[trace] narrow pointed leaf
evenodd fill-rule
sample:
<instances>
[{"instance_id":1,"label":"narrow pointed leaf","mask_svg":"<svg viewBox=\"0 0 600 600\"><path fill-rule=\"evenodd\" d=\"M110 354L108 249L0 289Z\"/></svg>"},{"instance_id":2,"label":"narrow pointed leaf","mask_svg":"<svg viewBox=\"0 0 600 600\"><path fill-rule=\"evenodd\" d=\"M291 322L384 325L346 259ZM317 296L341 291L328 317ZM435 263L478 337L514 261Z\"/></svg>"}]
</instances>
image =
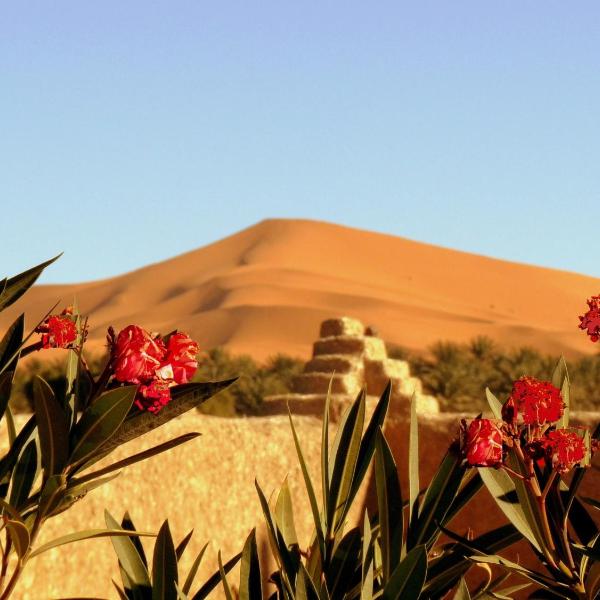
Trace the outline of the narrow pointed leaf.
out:
<instances>
[{"instance_id":1,"label":"narrow pointed leaf","mask_svg":"<svg viewBox=\"0 0 600 600\"><path fill-rule=\"evenodd\" d=\"M336 531L342 524L349 507L348 501L360 448L361 437L364 424L365 406L365 394L363 390L348 411L346 420L340 425L341 432L337 437L338 443L334 444L335 452L332 457L334 462L330 485L330 503L327 509L328 521Z\"/></svg>"},{"instance_id":2,"label":"narrow pointed leaf","mask_svg":"<svg viewBox=\"0 0 600 600\"><path fill-rule=\"evenodd\" d=\"M110 439L121 425L132 406L137 389L136 385L113 389L104 394L86 409L74 430L73 448L71 453L70 462L74 464L87 460Z\"/></svg>"},{"instance_id":3,"label":"narrow pointed leaf","mask_svg":"<svg viewBox=\"0 0 600 600\"><path fill-rule=\"evenodd\" d=\"M181 558L191 539L194 530L193 529L188 532L188 533L182 540L178 545L176 548L176 553L178 562Z\"/></svg>"},{"instance_id":4,"label":"narrow pointed leaf","mask_svg":"<svg viewBox=\"0 0 600 600\"><path fill-rule=\"evenodd\" d=\"M65 465L68 457L68 443L69 425L65 414L49 385L41 377L36 376L33 383L33 391L35 415L40 441L42 466L46 477L59 473Z\"/></svg>"},{"instance_id":5,"label":"narrow pointed leaf","mask_svg":"<svg viewBox=\"0 0 600 600\"><path fill-rule=\"evenodd\" d=\"M192 432L178 437L144 451L138 453L100 469L91 473L87 473L77 479L80 483L91 480L131 465L157 455L200 436L198 432ZM87 468L90 463L86 463L81 469Z\"/></svg>"},{"instance_id":6,"label":"narrow pointed leaf","mask_svg":"<svg viewBox=\"0 0 600 600\"><path fill-rule=\"evenodd\" d=\"M418 508L418 499L420 486L419 479L419 453L418 426L418 419L416 409L416 398L413 394L410 411L409 446L408 460L409 490L409 523L416 519Z\"/></svg>"},{"instance_id":7,"label":"narrow pointed leaf","mask_svg":"<svg viewBox=\"0 0 600 600\"><path fill-rule=\"evenodd\" d=\"M9 371L15 371L17 365L19 352L23 342L24 328L24 314L21 314L10 326L0 341L0 374ZM4 406L0 406L3 412L6 407L3 400Z\"/></svg>"},{"instance_id":8,"label":"narrow pointed leaf","mask_svg":"<svg viewBox=\"0 0 600 600\"><path fill-rule=\"evenodd\" d=\"M239 600L249 600L262 599L262 586L260 568L256 539L256 530L253 528L245 543L242 553L240 573Z\"/></svg>"},{"instance_id":9,"label":"narrow pointed leaf","mask_svg":"<svg viewBox=\"0 0 600 600\"><path fill-rule=\"evenodd\" d=\"M168 523L166 520L160 529L156 540L153 557L152 582L152 600L177 600L177 592L175 584L178 583L177 559L174 544Z\"/></svg>"},{"instance_id":10,"label":"narrow pointed leaf","mask_svg":"<svg viewBox=\"0 0 600 600\"><path fill-rule=\"evenodd\" d=\"M363 529L363 541L361 559L362 557L362 580L360 596L360 600L373 600L373 595L374 582L373 579L373 558L372 535L370 524L367 511L365 511Z\"/></svg>"},{"instance_id":11,"label":"narrow pointed leaf","mask_svg":"<svg viewBox=\"0 0 600 600\"><path fill-rule=\"evenodd\" d=\"M0 295L0 312L12 304L22 296L35 282L44 269L58 259L62 255L59 255L30 269L6 280L3 291Z\"/></svg>"},{"instance_id":12,"label":"narrow pointed leaf","mask_svg":"<svg viewBox=\"0 0 600 600\"><path fill-rule=\"evenodd\" d=\"M129 532L124 537L111 537L112 544L121 565L131 582L133 586L148 590L152 587L149 574L145 564L128 535L140 535L140 532ZM114 531L121 531L117 522L108 511L105 511L105 519L108 529Z\"/></svg>"},{"instance_id":13,"label":"narrow pointed leaf","mask_svg":"<svg viewBox=\"0 0 600 600\"><path fill-rule=\"evenodd\" d=\"M424 585L427 573L427 554L425 546L421 545L414 548L410 551L394 571L381 596L382 600L418 600Z\"/></svg>"},{"instance_id":14,"label":"narrow pointed leaf","mask_svg":"<svg viewBox=\"0 0 600 600\"><path fill-rule=\"evenodd\" d=\"M223 565L224 566L211 576L192 598L192 600L205 600L208 596L218 585L221 581L221 570L226 574L237 564L241 557L241 553L239 553Z\"/></svg>"},{"instance_id":15,"label":"narrow pointed leaf","mask_svg":"<svg viewBox=\"0 0 600 600\"><path fill-rule=\"evenodd\" d=\"M156 534L145 532L135 532L123 530L119 528L95 529L76 532L62 536L38 547L29 555L30 559L52 549L64 545L83 540L110 537L112 541L119 540L127 540L128 536L134 535L148 537L152 537Z\"/></svg>"},{"instance_id":16,"label":"narrow pointed leaf","mask_svg":"<svg viewBox=\"0 0 600 600\"><path fill-rule=\"evenodd\" d=\"M486 388L485 392L488 403L492 413L495 419L502 419L502 411L503 403L493 394L489 388Z\"/></svg>"},{"instance_id":17,"label":"narrow pointed leaf","mask_svg":"<svg viewBox=\"0 0 600 600\"><path fill-rule=\"evenodd\" d=\"M289 548L294 545L298 545L298 540L295 528L292 502L288 484L285 480L279 492L275 508L275 522L285 541L287 547Z\"/></svg>"},{"instance_id":18,"label":"narrow pointed leaf","mask_svg":"<svg viewBox=\"0 0 600 600\"><path fill-rule=\"evenodd\" d=\"M464 578L461 578L460 582L452 600L471 600L470 594Z\"/></svg>"},{"instance_id":19,"label":"narrow pointed leaf","mask_svg":"<svg viewBox=\"0 0 600 600\"><path fill-rule=\"evenodd\" d=\"M123 423L107 443L103 445L101 456L105 456L121 445L161 426L173 419L198 406L221 391L233 384L238 378L217 382L193 383L178 385L171 389L171 400L157 415L146 411L135 413L127 417Z\"/></svg>"},{"instance_id":20,"label":"narrow pointed leaf","mask_svg":"<svg viewBox=\"0 0 600 600\"><path fill-rule=\"evenodd\" d=\"M8 519L6 523L6 528L8 531L14 547L19 558L23 558L29 549L30 543L30 536L29 531L23 522L19 520L12 520Z\"/></svg>"},{"instance_id":21,"label":"narrow pointed leaf","mask_svg":"<svg viewBox=\"0 0 600 600\"><path fill-rule=\"evenodd\" d=\"M320 600L318 592L309 574L302 564L301 564L296 580L296 593L295 600Z\"/></svg>"},{"instance_id":22,"label":"narrow pointed leaf","mask_svg":"<svg viewBox=\"0 0 600 600\"><path fill-rule=\"evenodd\" d=\"M207 548L209 544L207 542L200 551L196 557L191 567L187 577L181 590L186 594L190 593L191 586L192 586L198 570L203 558Z\"/></svg>"},{"instance_id":23,"label":"narrow pointed leaf","mask_svg":"<svg viewBox=\"0 0 600 600\"><path fill-rule=\"evenodd\" d=\"M376 442L375 463L375 474L380 532L380 538L383 572L383 582L386 583L400 561L400 551L402 544L403 522L403 504L397 467L390 449L381 430L379 430Z\"/></svg>"},{"instance_id":24,"label":"narrow pointed leaf","mask_svg":"<svg viewBox=\"0 0 600 600\"><path fill-rule=\"evenodd\" d=\"M325 560L325 549L324 534L322 529L321 518L314 489L306 464L290 411L288 406L288 414L294 442L297 454L304 480L305 486L309 499L319 548L322 559ZM327 443L326 438L324 443Z\"/></svg>"},{"instance_id":25,"label":"narrow pointed leaf","mask_svg":"<svg viewBox=\"0 0 600 600\"><path fill-rule=\"evenodd\" d=\"M329 502L329 491L330 481L329 474L330 470L329 459L329 420L330 406L333 378L330 380L325 403L322 427L321 452L321 466L322 488L323 507L327 507Z\"/></svg>"},{"instance_id":26,"label":"narrow pointed leaf","mask_svg":"<svg viewBox=\"0 0 600 600\"><path fill-rule=\"evenodd\" d=\"M14 506L18 509L24 504L29 496L33 484L37 475L38 460L35 440L31 440L27 445L18 460L13 474L10 498L10 504Z\"/></svg>"},{"instance_id":27,"label":"narrow pointed leaf","mask_svg":"<svg viewBox=\"0 0 600 600\"><path fill-rule=\"evenodd\" d=\"M144 549L141 541L138 536L130 536L129 540L130 539L134 545L140 557L147 569L148 563ZM126 530L135 531L137 530L131 516L128 511L126 511L121 522L121 528Z\"/></svg>"}]
</instances>

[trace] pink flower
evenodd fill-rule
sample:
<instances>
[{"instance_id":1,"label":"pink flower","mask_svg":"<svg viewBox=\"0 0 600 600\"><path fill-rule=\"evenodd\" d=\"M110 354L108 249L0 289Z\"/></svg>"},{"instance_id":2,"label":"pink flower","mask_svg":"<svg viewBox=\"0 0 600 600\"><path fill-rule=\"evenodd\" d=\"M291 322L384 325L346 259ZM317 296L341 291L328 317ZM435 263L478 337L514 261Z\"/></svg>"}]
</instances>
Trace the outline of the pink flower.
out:
<instances>
[{"instance_id":1,"label":"pink flower","mask_svg":"<svg viewBox=\"0 0 600 600\"><path fill-rule=\"evenodd\" d=\"M73 317L71 308L67 308L59 315L51 315L40 325L36 328L36 332L41 334L41 344L43 349L56 348L68 348L72 347L77 338L77 328Z\"/></svg>"},{"instance_id":2,"label":"pink flower","mask_svg":"<svg viewBox=\"0 0 600 600\"><path fill-rule=\"evenodd\" d=\"M199 347L197 343L191 339L188 335L182 332L176 332L169 337L167 347L167 355L163 367L170 366L171 370L170 376L179 384L188 383L191 379L198 368L197 355L199 351Z\"/></svg>"},{"instance_id":3,"label":"pink flower","mask_svg":"<svg viewBox=\"0 0 600 600\"><path fill-rule=\"evenodd\" d=\"M538 426L558 421L563 414L564 404L560 390L547 381L541 381L531 377L523 377L514 382L512 391L509 401L515 403L519 412L523 417L524 424Z\"/></svg>"},{"instance_id":4,"label":"pink flower","mask_svg":"<svg viewBox=\"0 0 600 600\"><path fill-rule=\"evenodd\" d=\"M553 467L560 473L564 473L570 470L584 459L586 455L586 446L583 438L575 432L564 429L558 429L548 433L546 442L549 455L551 459Z\"/></svg>"},{"instance_id":5,"label":"pink flower","mask_svg":"<svg viewBox=\"0 0 600 600\"><path fill-rule=\"evenodd\" d=\"M500 426L492 420L480 418L477 418L472 420L467 429L465 421L463 424L464 431L462 449L468 464L472 466L489 467L495 467L500 465L503 459L502 432Z\"/></svg>"},{"instance_id":6,"label":"pink flower","mask_svg":"<svg viewBox=\"0 0 600 600\"><path fill-rule=\"evenodd\" d=\"M161 365L166 353L166 349L160 337L153 337L142 328L134 325L129 325L118 334L115 344L114 375L118 381L137 384L154 379L156 371Z\"/></svg>"},{"instance_id":7,"label":"pink flower","mask_svg":"<svg viewBox=\"0 0 600 600\"><path fill-rule=\"evenodd\" d=\"M593 296L587 300L588 310L585 314L579 317L580 323L579 328L585 331L590 338L592 342L597 342L600 338L600 296Z\"/></svg>"},{"instance_id":8,"label":"pink flower","mask_svg":"<svg viewBox=\"0 0 600 600\"><path fill-rule=\"evenodd\" d=\"M170 389L176 382L156 379L147 384L139 387L135 402L136 406L141 410L146 410L150 412L157 413L170 402L171 398Z\"/></svg>"}]
</instances>

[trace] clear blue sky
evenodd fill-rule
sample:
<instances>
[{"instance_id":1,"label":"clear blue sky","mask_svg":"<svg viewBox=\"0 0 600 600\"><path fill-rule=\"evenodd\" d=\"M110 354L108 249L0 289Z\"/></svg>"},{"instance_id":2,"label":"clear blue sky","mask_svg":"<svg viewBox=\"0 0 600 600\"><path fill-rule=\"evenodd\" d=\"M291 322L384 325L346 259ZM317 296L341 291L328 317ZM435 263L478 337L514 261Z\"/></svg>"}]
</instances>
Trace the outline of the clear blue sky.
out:
<instances>
[{"instance_id":1,"label":"clear blue sky","mask_svg":"<svg viewBox=\"0 0 600 600\"><path fill-rule=\"evenodd\" d=\"M600 275L600 6L599 2L529 1L314 2L82 1L3 2L0 14L0 274L10 274L64 250L65 256L43 277L45 282L87 280L113 275L204 245L267 217L303 217L332 221L503 258Z\"/></svg>"}]
</instances>

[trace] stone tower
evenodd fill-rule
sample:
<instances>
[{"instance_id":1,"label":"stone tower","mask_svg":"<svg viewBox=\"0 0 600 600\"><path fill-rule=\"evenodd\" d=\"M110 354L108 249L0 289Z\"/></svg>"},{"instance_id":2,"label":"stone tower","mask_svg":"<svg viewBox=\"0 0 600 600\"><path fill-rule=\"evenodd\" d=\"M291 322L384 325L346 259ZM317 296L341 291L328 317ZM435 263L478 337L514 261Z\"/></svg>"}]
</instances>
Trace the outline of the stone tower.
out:
<instances>
[{"instance_id":1,"label":"stone tower","mask_svg":"<svg viewBox=\"0 0 600 600\"><path fill-rule=\"evenodd\" d=\"M388 358L384 341L375 335L373 328L366 329L360 321L346 317L324 321L321 325L320 338L314 343L312 359L306 363L303 372L292 381L292 393L285 396L274 396L264 399L274 403L288 402L296 413L320 414L330 385L332 403L342 406L355 398L362 388L366 387L369 397L379 397L390 379L392 383L392 399L390 409L391 413L405 413L414 394L417 404L417 412L424 414L439 413L439 405L434 397L423 394L421 380L410 375L408 362Z\"/></svg>"}]
</instances>

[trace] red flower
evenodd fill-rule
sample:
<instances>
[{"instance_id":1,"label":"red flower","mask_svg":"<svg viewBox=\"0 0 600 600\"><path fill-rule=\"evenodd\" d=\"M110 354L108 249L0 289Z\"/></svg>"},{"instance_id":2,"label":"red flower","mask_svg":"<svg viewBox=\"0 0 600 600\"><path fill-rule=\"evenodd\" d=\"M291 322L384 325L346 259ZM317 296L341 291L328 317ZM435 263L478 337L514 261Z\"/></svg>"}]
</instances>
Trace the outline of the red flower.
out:
<instances>
[{"instance_id":1,"label":"red flower","mask_svg":"<svg viewBox=\"0 0 600 600\"><path fill-rule=\"evenodd\" d=\"M497 423L488 419L477 418L472 420L467 429L465 421L463 424L464 431L463 440L463 452L468 464L472 466L489 467L494 467L499 466L502 462L503 457L502 438L502 431Z\"/></svg>"},{"instance_id":2,"label":"red flower","mask_svg":"<svg viewBox=\"0 0 600 600\"><path fill-rule=\"evenodd\" d=\"M67 308L59 315L50 315L41 325L36 328L36 332L41 334L41 344L43 349L56 348L70 348L77 339L77 329L76 324L72 316L72 308Z\"/></svg>"},{"instance_id":3,"label":"red flower","mask_svg":"<svg viewBox=\"0 0 600 600\"><path fill-rule=\"evenodd\" d=\"M198 367L197 356L199 349L199 345L183 332L176 332L169 337L167 348L167 355L159 374L160 376L163 372L168 379L169 375L176 383L181 384L189 382L193 376Z\"/></svg>"},{"instance_id":4,"label":"red flower","mask_svg":"<svg viewBox=\"0 0 600 600\"><path fill-rule=\"evenodd\" d=\"M525 424L538 426L558 421L563 413L564 405L560 391L549 382L538 380L532 377L523 377L514 382L512 391L509 401L514 401L518 408L519 413L523 415L523 420Z\"/></svg>"},{"instance_id":5,"label":"red flower","mask_svg":"<svg viewBox=\"0 0 600 600\"><path fill-rule=\"evenodd\" d=\"M166 353L166 349L160 337L153 337L143 329L134 325L129 325L118 334L115 344L114 375L118 381L137 384L154 380L156 371L161 365Z\"/></svg>"},{"instance_id":6,"label":"red flower","mask_svg":"<svg viewBox=\"0 0 600 600\"><path fill-rule=\"evenodd\" d=\"M171 401L170 389L176 382L156 379L147 384L139 387L137 396L135 402L136 406L141 410L146 410L156 414L166 405Z\"/></svg>"},{"instance_id":7,"label":"red flower","mask_svg":"<svg viewBox=\"0 0 600 600\"><path fill-rule=\"evenodd\" d=\"M586 331L592 342L597 342L600 338L600 296L592 296L587 302L589 309L583 316L579 316L580 322L579 328Z\"/></svg>"},{"instance_id":8,"label":"red flower","mask_svg":"<svg viewBox=\"0 0 600 600\"><path fill-rule=\"evenodd\" d=\"M586 446L583 438L575 432L564 429L558 429L547 434L547 445L548 453L551 459L553 467L561 473L567 472L584 459L586 455Z\"/></svg>"}]
</instances>

